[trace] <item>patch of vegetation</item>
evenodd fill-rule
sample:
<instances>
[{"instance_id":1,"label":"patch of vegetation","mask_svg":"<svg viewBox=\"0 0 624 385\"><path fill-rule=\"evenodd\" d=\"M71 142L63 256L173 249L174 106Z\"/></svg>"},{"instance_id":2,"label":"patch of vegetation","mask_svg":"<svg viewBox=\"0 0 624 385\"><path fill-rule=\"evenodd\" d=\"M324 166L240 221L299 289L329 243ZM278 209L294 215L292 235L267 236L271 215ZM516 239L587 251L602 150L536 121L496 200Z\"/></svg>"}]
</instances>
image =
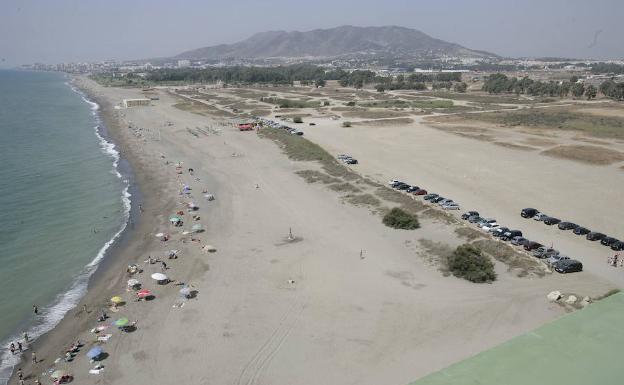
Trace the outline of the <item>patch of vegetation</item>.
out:
<instances>
[{"instance_id":1,"label":"patch of vegetation","mask_svg":"<svg viewBox=\"0 0 624 385\"><path fill-rule=\"evenodd\" d=\"M381 201L371 194L365 193L367 194L350 195L346 197L346 201L354 205L359 206L367 206L376 207L376 208L381 206Z\"/></svg>"},{"instance_id":2,"label":"patch of vegetation","mask_svg":"<svg viewBox=\"0 0 624 385\"><path fill-rule=\"evenodd\" d=\"M424 249L426 253L424 256L428 262L437 264L439 268L444 274L445 276L450 275L448 268L448 259L452 254L454 250L447 244L439 242L435 242L431 240L422 238L418 240L420 244Z\"/></svg>"},{"instance_id":3,"label":"patch of vegetation","mask_svg":"<svg viewBox=\"0 0 624 385\"><path fill-rule=\"evenodd\" d=\"M355 122L350 124L364 126L383 126L400 125L404 125L409 124L414 122L414 120L410 118L402 118L392 118L384 119L368 120Z\"/></svg>"},{"instance_id":4,"label":"patch of vegetation","mask_svg":"<svg viewBox=\"0 0 624 385\"><path fill-rule=\"evenodd\" d=\"M292 118L294 124L295 123L303 123L303 118L300 116L296 116Z\"/></svg>"},{"instance_id":5,"label":"patch of vegetation","mask_svg":"<svg viewBox=\"0 0 624 385\"><path fill-rule=\"evenodd\" d=\"M493 258L507 265L509 270L514 272L518 276L522 277L528 275L543 277L545 274L545 270L543 265L538 260L518 251L507 244L499 241L488 239L483 239L472 242L472 244L483 252L489 255Z\"/></svg>"},{"instance_id":6,"label":"patch of vegetation","mask_svg":"<svg viewBox=\"0 0 624 385\"><path fill-rule=\"evenodd\" d=\"M596 300L601 300L616 294L621 292L621 290L616 288L617 289L612 289L603 294L592 299Z\"/></svg>"},{"instance_id":7,"label":"patch of vegetation","mask_svg":"<svg viewBox=\"0 0 624 385\"><path fill-rule=\"evenodd\" d=\"M454 104L452 100L419 100L409 101L398 99L394 99L392 100L387 100L368 102L361 103L358 105L365 107L390 108L420 108L425 109L444 108L448 108L453 107Z\"/></svg>"},{"instance_id":8,"label":"patch of vegetation","mask_svg":"<svg viewBox=\"0 0 624 385\"><path fill-rule=\"evenodd\" d=\"M461 237L469 241L471 241L482 237L482 233L479 231L475 229L468 227L463 226L461 227L456 228L454 232L460 237Z\"/></svg>"},{"instance_id":9,"label":"patch of vegetation","mask_svg":"<svg viewBox=\"0 0 624 385\"><path fill-rule=\"evenodd\" d=\"M345 121L342 123L342 127L351 127L352 125L353 124L349 121Z\"/></svg>"},{"instance_id":10,"label":"patch of vegetation","mask_svg":"<svg viewBox=\"0 0 624 385\"><path fill-rule=\"evenodd\" d=\"M420 227L417 216L414 214L408 213L400 208L396 207L390 210L383 218L382 221L386 226L397 229L410 230L416 229Z\"/></svg>"},{"instance_id":11,"label":"patch of vegetation","mask_svg":"<svg viewBox=\"0 0 624 385\"><path fill-rule=\"evenodd\" d=\"M390 110L368 110L362 109L358 111L349 111L342 113L343 117L353 118L370 119L395 118L407 116L406 112L398 112Z\"/></svg>"},{"instance_id":12,"label":"patch of vegetation","mask_svg":"<svg viewBox=\"0 0 624 385\"><path fill-rule=\"evenodd\" d=\"M496 280L496 274L494 270L494 265L488 256L482 254L480 249L470 244L465 244L459 246L448 258L448 268L451 273L457 277L462 278L475 283L488 283Z\"/></svg>"},{"instance_id":13,"label":"patch of vegetation","mask_svg":"<svg viewBox=\"0 0 624 385\"><path fill-rule=\"evenodd\" d=\"M536 109L532 108L512 111L498 111L489 113L473 114L463 114L459 117L463 119L476 120L513 127L518 126L552 129L572 130L579 131L592 136L613 138L620 139L624 139L624 118L610 116L599 116L577 113L569 109L556 109L552 108L546 109Z\"/></svg>"},{"instance_id":14,"label":"patch of vegetation","mask_svg":"<svg viewBox=\"0 0 624 385\"><path fill-rule=\"evenodd\" d=\"M266 103L274 104L282 108L316 108L320 106L320 101L312 101L298 100L288 99L273 97L264 97L259 100Z\"/></svg>"},{"instance_id":15,"label":"patch of vegetation","mask_svg":"<svg viewBox=\"0 0 624 385\"><path fill-rule=\"evenodd\" d=\"M338 183L329 185L329 188L335 191L340 192L347 192L356 193L361 191L360 189L351 184L347 182L343 183Z\"/></svg>"},{"instance_id":16,"label":"patch of vegetation","mask_svg":"<svg viewBox=\"0 0 624 385\"><path fill-rule=\"evenodd\" d=\"M313 183L320 182L326 184L331 184L338 183L342 180L332 177L322 172L315 170L302 170L295 173L302 177L309 183Z\"/></svg>"},{"instance_id":17,"label":"patch of vegetation","mask_svg":"<svg viewBox=\"0 0 624 385\"><path fill-rule=\"evenodd\" d=\"M614 150L602 147L589 145L561 145L541 152L543 154L560 158L568 159L581 162L598 165L607 165L619 162L624 160L624 153Z\"/></svg>"}]
</instances>

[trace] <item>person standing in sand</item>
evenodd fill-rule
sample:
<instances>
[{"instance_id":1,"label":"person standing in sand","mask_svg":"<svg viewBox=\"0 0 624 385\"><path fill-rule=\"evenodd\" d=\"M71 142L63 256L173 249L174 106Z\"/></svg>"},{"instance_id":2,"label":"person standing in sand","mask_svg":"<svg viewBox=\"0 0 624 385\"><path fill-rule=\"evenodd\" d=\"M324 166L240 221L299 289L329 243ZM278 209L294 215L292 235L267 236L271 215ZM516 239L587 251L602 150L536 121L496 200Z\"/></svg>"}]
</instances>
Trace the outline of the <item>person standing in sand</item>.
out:
<instances>
[{"instance_id":1,"label":"person standing in sand","mask_svg":"<svg viewBox=\"0 0 624 385\"><path fill-rule=\"evenodd\" d=\"M32 362L33 364L37 364L38 363L36 355L37 354L33 351L31 356L32 358Z\"/></svg>"},{"instance_id":2,"label":"person standing in sand","mask_svg":"<svg viewBox=\"0 0 624 385\"><path fill-rule=\"evenodd\" d=\"M18 341L17 344L18 349L21 354L23 351L23 347L21 343L21 342Z\"/></svg>"},{"instance_id":3,"label":"person standing in sand","mask_svg":"<svg viewBox=\"0 0 624 385\"><path fill-rule=\"evenodd\" d=\"M15 353L15 345L13 342L10 344L10 348L9 348L11 352L12 355L16 354Z\"/></svg>"},{"instance_id":4,"label":"person standing in sand","mask_svg":"<svg viewBox=\"0 0 624 385\"><path fill-rule=\"evenodd\" d=\"M25 331L24 330L23 335L24 340L27 344L29 341L29 336L27 332Z\"/></svg>"},{"instance_id":5,"label":"person standing in sand","mask_svg":"<svg viewBox=\"0 0 624 385\"><path fill-rule=\"evenodd\" d=\"M33 305L33 313L36 315L38 315L38 307L35 305Z\"/></svg>"}]
</instances>

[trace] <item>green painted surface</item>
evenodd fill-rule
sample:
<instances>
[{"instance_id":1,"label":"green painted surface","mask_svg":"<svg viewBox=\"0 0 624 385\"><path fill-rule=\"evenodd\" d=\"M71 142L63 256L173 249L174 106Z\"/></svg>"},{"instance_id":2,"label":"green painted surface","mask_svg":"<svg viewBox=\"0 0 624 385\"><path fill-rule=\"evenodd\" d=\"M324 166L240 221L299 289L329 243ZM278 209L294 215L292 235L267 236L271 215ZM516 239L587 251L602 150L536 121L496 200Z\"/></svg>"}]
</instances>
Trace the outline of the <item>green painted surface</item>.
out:
<instances>
[{"instance_id":1,"label":"green painted surface","mask_svg":"<svg viewBox=\"0 0 624 385\"><path fill-rule=\"evenodd\" d=\"M591 305L586 308L564 316L535 330L414 382L410 385L565 385L587 385L591 384L610 385L624 384L624 293L618 293Z\"/></svg>"}]
</instances>

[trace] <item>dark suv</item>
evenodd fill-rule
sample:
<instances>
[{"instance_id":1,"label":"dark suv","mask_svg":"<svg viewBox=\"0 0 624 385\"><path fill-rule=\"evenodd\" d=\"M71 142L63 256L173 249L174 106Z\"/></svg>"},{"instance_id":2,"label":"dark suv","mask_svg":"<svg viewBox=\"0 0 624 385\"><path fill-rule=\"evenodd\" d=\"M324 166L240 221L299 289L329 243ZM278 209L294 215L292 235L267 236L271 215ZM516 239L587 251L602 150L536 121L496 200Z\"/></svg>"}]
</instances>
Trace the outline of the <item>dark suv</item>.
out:
<instances>
[{"instance_id":1,"label":"dark suv","mask_svg":"<svg viewBox=\"0 0 624 385\"><path fill-rule=\"evenodd\" d=\"M521 216L524 218L531 218L536 215L539 211L537 209L531 208L526 208L521 211Z\"/></svg>"},{"instance_id":2,"label":"dark suv","mask_svg":"<svg viewBox=\"0 0 624 385\"><path fill-rule=\"evenodd\" d=\"M620 251L624 250L624 242L619 240L611 244L610 248L615 251Z\"/></svg>"},{"instance_id":3,"label":"dark suv","mask_svg":"<svg viewBox=\"0 0 624 385\"><path fill-rule=\"evenodd\" d=\"M561 222L558 224L558 228L562 230L571 230L575 229L579 226L571 222L567 222L563 221L565 222Z\"/></svg>"},{"instance_id":4,"label":"dark suv","mask_svg":"<svg viewBox=\"0 0 624 385\"><path fill-rule=\"evenodd\" d=\"M479 213L476 211L469 211L461 215L461 219L466 220L470 217L473 216L479 216Z\"/></svg>"},{"instance_id":5,"label":"dark suv","mask_svg":"<svg viewBox=\"0 0 624 385\"><path fill-rule=\"evenodd\" d=\"M590 230L584 227L580 226L576 228L575 228L573 232L574 234L579 235L585 235L590 233Z\"/></svg>"},{"instance_id":6,"label":"dark suv","mask_svg":"<svg viewBox=\"0 0 624 385\"><path fill-rule=\"evenodd\" d=\"M578 272L582 271L583 267L582 263L578 261L570 259L565 259L567 260L561 260L554 264L554 268L556 272L563 273L567 273Z\"/></svg>"},{"instance_id":7,"label":"dark suv","mask_svg":"<svg viewBox=\"0 0 624 385\"><path fill-rule=\"evenodd\" d=\"M605 237L601 240L601 244L605 246L610 246L616 242L618 242L619 241L615 238L611 237Z\"/></svg>"},{"instance_id":8,"label":"dark suv","mask_svg":"<svg viewBox=\"0 0 624 385\"><path fill-rule=\"evenodd\" d=\"M554 225L560 223L561 221L560 219L553 217L546 217L543 222L547 225Z\"/></svg>"},{"instance_id":9,"label":"dark suv","mask_svg":"<svg viewBox=\"0 0 624 385\"><path fill-rule=\"evenodd\" d=\"M530 242L525 243L524 248L525 250L530 251L531 251L543 246L543 245L537 242L533 241L528 241Z\"/></svg>"},{"instance_id":10,"label":"dark suv","mask_svg":"<svg viewBox=\"0 0 624 385\"><path fill-rule=\"evenodd\" d=\"M598 232L589 232L591 233L587 234L586 239L592 241L597 241L601 240L606 237L606 235L602 233Z\"/></svg>"}]
</instances>

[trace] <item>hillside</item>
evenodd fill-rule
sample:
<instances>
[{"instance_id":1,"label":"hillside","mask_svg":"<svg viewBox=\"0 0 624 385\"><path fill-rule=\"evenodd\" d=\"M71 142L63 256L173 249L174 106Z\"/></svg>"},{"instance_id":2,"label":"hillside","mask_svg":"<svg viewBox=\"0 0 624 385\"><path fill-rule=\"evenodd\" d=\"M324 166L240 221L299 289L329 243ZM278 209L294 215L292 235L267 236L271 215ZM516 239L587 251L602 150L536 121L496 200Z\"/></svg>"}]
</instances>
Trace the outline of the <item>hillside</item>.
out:
<instances>
[{"instance_id":1,"label":"hillside","mask_svg":"<svg viewBox=\"0 0 624 385\"><path fill-rule=\"evenodd\" d=\"M320 29L304 32L269 31L256 34L245 40L234 44L224 44L196 49L178 54L175 59L214 59L237 58L261 58L280 57L284 58L311 57L318 58L360 56L373 56L424 58L433 58L445 56L468 57L497 57L489 52L472 50L459 45L434 38L418 30L395 26L371 27L342 26L329 29Z\"/></svg>"}]
</instances>

